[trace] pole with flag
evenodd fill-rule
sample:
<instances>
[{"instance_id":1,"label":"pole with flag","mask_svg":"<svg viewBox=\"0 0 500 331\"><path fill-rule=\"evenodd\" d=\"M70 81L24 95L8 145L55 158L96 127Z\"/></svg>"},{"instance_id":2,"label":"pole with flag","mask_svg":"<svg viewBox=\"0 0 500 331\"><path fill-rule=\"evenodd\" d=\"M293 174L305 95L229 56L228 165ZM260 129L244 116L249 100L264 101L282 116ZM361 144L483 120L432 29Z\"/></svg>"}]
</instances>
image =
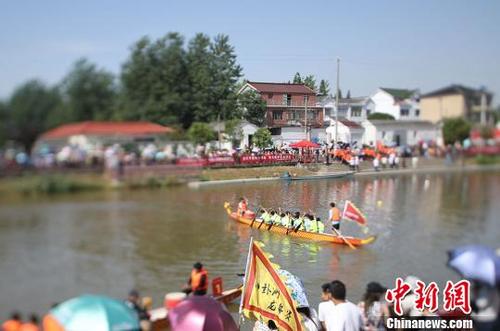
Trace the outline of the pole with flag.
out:
<instances>
[{"instance_id":1,"label":"pole with flag","mask_svg":"<svg viewBox=\"0 0 500 331\"><path fill-rule=\"evenodd\" d=\"M266 324L271 319L281 330L294 331L303 331L300 314L296 310L297 304L292 297L290 291L278 273L280 267L270 261L271 256L264 252L262 248L264 245L251 239L245 275L245 279L239 312L241 321L243 317L256 319Z\"/></svg>"}]
</instances>

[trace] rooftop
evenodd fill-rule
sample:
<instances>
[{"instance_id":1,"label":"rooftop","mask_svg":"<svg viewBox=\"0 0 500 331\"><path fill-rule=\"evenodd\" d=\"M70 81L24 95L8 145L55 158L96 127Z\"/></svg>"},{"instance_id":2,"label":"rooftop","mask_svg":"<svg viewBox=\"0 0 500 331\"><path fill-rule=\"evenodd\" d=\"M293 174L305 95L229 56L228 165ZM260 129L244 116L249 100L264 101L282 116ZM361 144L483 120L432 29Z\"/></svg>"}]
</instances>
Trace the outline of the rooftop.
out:
<instances>
[{"instance_id":1,"label":"rooftop","mask_svg":"<svg viewBox=\"0 0 500 331\"><path fill-rule=\"evenodd\" d=\"M386 92L391 95L395 98L399 100L402 100L411 98L417 91L415 90L403 89L389 88L385 88L381 87L380 89Z\"/></svg>"},{"instance_id":2,"label":"rooftop","mask_svg":"<svg viewBox=\"0 0 500 331\"><path fill-rule=\"evenodd\" d=\"M442 88L438 89L425 94L421 96L422 98L429 97L444 95L456 94L460 94L468 96L476 96L484 92L488 95L488 99L492 97L492 93L485 90L471 88L458 84L453 84Z\"/></svg>"},{"instance_id":3,"label":"rooftop","mask_svg":"<svg viewBox=\"0 0 500 331\"><path fill-rule=\"evenodd\" d=\"M46 132L40 138L49 139L62 138L77 135L135 135L158 134L173 132L174 130L171 128L148 122L109 122L88 121L84 122L73 123L62 125Z\"/></svg>"},{"instance_id":4,"label":"rooftop","mask_svg":"<svg viewBox=\"0 0 500 331\"><path fill-rule=\"evenodd\" d=\"M315 91L303 84L284 83L262 82L253 82L249 81L246 83L256 90L262 93L292 93L312 95L316 95Z\"/></svg>"}]
</instances>

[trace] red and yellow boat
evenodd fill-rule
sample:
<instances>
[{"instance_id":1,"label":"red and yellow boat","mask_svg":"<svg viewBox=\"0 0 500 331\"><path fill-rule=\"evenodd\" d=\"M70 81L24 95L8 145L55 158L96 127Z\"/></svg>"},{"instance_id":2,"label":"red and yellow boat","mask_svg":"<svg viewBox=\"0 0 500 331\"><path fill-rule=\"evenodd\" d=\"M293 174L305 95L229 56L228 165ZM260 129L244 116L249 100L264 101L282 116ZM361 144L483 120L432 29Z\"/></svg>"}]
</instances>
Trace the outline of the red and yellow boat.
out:
<instances>
[{"instance_id":1,"label":"red and yellow boat","mask_svg":"<svg viewBox=\"0 0 500 331\"><path fill-rule=\"evenodd\" d=\"M227 201L224 205L229 218L235 221L263 231L268 231L292 237L301 238L307 240L326 242L337 244L357 246L363 246L372 243L376 240L376 235L373 235L366 238L359 238L348 236L341 237L336 235L325 233L317 233L298 230L296 232L280 225L274 225L268 230L268 225L264 224L261 227L261 222L258 218L255 221L251 218L240 216L235 212L231 210L230 204Z\"/></svg>"}]
</instances>

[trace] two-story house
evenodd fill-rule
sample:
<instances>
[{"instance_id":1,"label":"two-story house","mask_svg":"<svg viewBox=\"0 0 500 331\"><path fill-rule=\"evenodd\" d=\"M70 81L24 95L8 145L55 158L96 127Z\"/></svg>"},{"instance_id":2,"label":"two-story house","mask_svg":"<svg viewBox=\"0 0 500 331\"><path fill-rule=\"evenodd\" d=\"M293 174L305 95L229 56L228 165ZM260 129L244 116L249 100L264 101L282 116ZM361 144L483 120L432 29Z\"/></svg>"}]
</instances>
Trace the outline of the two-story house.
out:
<instances>
[{"instance_id":1,"label":"two-story house","mask_svg":"<svg viewBox=\"0 0 500 331\"><path fill-rule=\"evenodd\" d=\"M266 117L266 126L270 129L274 141L278 143L291 142L303 139L322 139L324 135L323 107L317 106L316 94L313 90L303 84L278 83L262 82L253 82L249 81L240 89L239 93L244 93L247 91L254 91L260 94L261 98L265 101L267 106Z\"/></svg>"},{"instance_id":2,"label":"two-story house","mask_svg":"<svg viewBox=\"0 0 500 331\"><path fill-rule=\"evenodd\" d=\"M392 115L397 120L418 120L420 117L420 110L419 103L420 99L418 90L399 89L389 88L379 88L370 98L367 102L366 106L368 115L372 113L382 113Z\"/></svg>"},{"instance_id":3,"label":"two-story house","mask_svg":"<svg viewBox=\"0 0 500 331\"><path fill-rule=\"evenodd\" d=\"M343 98L339 99L338 116L339 119L345 119L354 122L359 123L367 119L367 105L368 97L354 97L352 98ZM337 110L335 97L331 96L319 96L318 99L318 106L324 107L324 121L328 123L335 118Z\"/></svg>"},{"instance_id":4,"label":"two-story house","mask_svg":"<svg viewBox=\"0 0 500 331\"><path fill-rule=\"evenodd\" d=\"M492 124L494 120L493 112L491 105L494 94L482 89L474 89L459 85L451 85L422 95L421 99L422 119L428 120L435 123L440 122L446 118L461 117L470 121L485 124Z\"/></svg>"}]
</instances>

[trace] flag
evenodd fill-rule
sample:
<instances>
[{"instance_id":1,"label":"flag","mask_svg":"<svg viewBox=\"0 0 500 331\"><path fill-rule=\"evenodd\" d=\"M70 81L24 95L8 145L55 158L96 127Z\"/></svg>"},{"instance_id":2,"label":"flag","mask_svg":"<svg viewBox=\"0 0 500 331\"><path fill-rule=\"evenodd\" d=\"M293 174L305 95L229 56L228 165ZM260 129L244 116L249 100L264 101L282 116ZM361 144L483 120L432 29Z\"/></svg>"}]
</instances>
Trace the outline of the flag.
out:
<instances>
[{"instance_id":1,"label":"flag","mask_svg":"<svg viewBox=\"0 0 500 331\"><path fill-rule=\"evenodd\" d=\"M342 217L356 222L364 226L367 222L366 218L361 212L352 202L348 201L346 201L344 208L343 215Z\"/></svg>"},{"instance_id":2,"label":"flag","mask_svg":"<svg viewBox=\"0 0 500 331\"><path fill-rule=\"evenodd\" d=\"M245 275L245 282L240 307L240 311L245 317L257 319L267 324L268 320L273 320L280 329L291 331L302 331L301 318L296 309L297 304L292 298L291 293L278 273L279 267L271 262L268 256L262 249L263 244L251 240L247 263L247 269Z\"/></svg>"}]
</instances>

